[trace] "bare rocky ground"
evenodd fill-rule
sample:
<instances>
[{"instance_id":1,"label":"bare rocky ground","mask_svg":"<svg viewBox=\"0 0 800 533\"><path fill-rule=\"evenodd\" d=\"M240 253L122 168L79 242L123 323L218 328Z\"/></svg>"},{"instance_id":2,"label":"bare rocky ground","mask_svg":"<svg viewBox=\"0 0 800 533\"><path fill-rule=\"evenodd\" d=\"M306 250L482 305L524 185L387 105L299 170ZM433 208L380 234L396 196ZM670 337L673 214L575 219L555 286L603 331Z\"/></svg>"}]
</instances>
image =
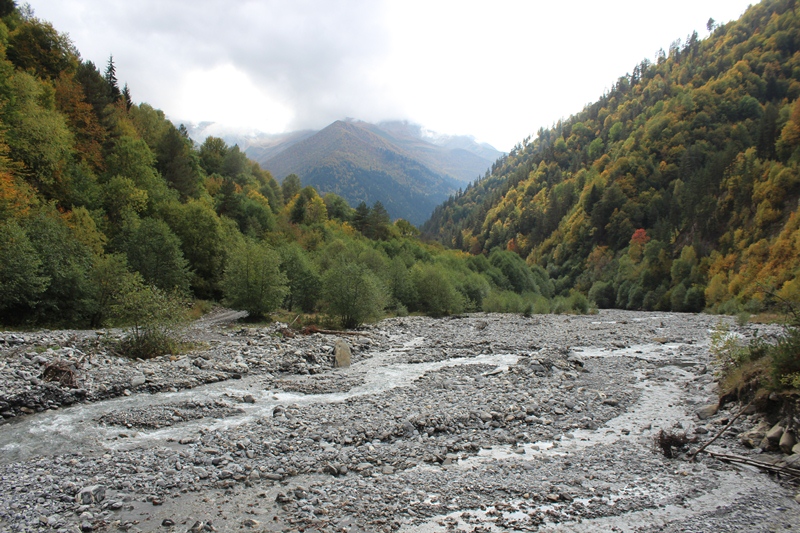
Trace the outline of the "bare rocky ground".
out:
<instances>
[{"instance_id":1,"label":"bare rocky ground","mask_svg":"<svg viewBox=\"0 0 800 533\"><path fill-rule=\"evenodd\" d=\"M730 405L702 420L697 413L717 399L708 339L721 318L703 315L603 311L597 316L551 316L477 315L439 320L417 317L390 319L345 338L353 352L351 368L332 368L334 337L320 334L283 338L279 326L256 328L233 323L236 313L220 312L201 321L190 332L198 348L185 356L132 362L114 355L109 342L120 332L66 331L0 334L0 531L335 531L339 532L654 531L799 531L798 486L748 467L727 464L704 455L690 463L682 449L671 460L655 450L654 438L663 428L704 442L725 426L741 406ZM741 446L738 436L761 422L762 414L742 416L709 450L746 455L770 456ZM738 335L772 336L774 328L728 324Z\"/></svg>"}]
</instances>

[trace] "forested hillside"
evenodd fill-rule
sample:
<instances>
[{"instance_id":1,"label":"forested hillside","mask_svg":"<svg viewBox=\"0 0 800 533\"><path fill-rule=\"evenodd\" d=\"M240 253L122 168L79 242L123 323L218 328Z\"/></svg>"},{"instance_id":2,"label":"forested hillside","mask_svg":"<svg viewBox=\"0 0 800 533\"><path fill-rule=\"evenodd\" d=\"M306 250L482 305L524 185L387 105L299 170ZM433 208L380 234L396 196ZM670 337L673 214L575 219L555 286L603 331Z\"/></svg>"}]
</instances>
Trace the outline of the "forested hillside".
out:
<instances>
[{"instance_id":1,"label":"forested hillside","mask_svg":"<svg viewBox=\"0 0 800 533\"><path fill-rule=\"evenodd\" d=\"M174 126L163 113L144 103L134 103L135 82L120 84L112 57L102 69L82 59L68 38L26 8L18 10L12 1L0 1L0 325L20 327L134 325L134 336L145 321L151 333L179 315L195 301L197 309L208 308L207 300L246 310L257 320L280 308L349 327L392 313L419 312L438 316L469 310L524 311L585 311L589 305L581 295L553 299L553 286L543 269L528 267L517 254L506 251L476 257L418 241L416 228L403 219L391 222L386 207L379 202L352 209L342 197L329 193L323 197L292 174L279 185L270 173L218 137L208 137L198 146L189 139L186 128ZM172 348L141 343L136 356L150 356Z\"/></svg>"},{"instance_id":2,"label":"forested hillside","mask_svg":"<svg viewBox=\"0 0 800 533\"><path fill-rule=\"evenodd\" d=\"M579 289L603 307L697 311L707 308L724 312L757 311L781 298L800 300L800 222L797 211L800 188L800 17L793 0L766 0L748 9L741 19L718 27L710 20L711 35L701 41L696 33L660 52L655 63L646 60L615 82L611 90L584 110L527 140L495 164L490 173L438 208L423 230L447 245L475 254L501 249L516 252L530 264L542 266L555 281L556 292Z\"/></svg>"}]
</instances>

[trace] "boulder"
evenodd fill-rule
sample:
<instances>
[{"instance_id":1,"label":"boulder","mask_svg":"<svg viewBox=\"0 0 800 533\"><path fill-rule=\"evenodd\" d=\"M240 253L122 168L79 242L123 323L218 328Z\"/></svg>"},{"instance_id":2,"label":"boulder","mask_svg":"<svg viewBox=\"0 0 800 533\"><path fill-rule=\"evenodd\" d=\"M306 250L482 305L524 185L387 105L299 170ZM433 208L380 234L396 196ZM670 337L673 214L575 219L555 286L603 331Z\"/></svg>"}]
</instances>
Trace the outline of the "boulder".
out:
<instances>
[{"instance_id":1,"label":"boulder","mask_svg":"<svg viewBox=\"0 0 800 533\"><path fill-rule=\"evenodd\" d=\"M704 406L697 409L696 414L700 420L706 420L710 418L716 414L719 408L718 404L709 404Z\"/></svg>"},{"instance_id":2,"label":"boulder","mask_svg":"<svg viewBox=\"0 0 800 533\"><path fill-rule=\"evenodd\" d=\"M747 431L740 434L739 437L740 442L745 446L749 448L754 448L758 447L769 429L769 424L765 421L761 421L757 426Z\"/></svg>"},{"instance_id":3,"label":"boulder","mask_svg":"<svg viewBox=\"0 0 800 533\"><path fill-rule=\"evenodd\" d=\"M784 433L785 428L779 423L774 426L766 433L765 437L771 444L778 445Z\"/></svg>"},{"instance_id":4,"label":"boulder","mask_svg":"<svg viewBox=\"0 0 800 533\"><path fill-rule=\"evenodd\" d=\"M144 374L140 372L138 372L131 375L130 386L132 389L144 384L146 382L146 378Z\"/></svg>"},{"instance_id":5,"label":"boulder","mask_svg":"<svg viewBox=\"0 0 800 533\"><path fill-rule=\"evenodd\" d=\"M779 442L779 446L782 451L787 454L791 454L793 448L797 442L794 433L790 430L785 430Z\"/></svg>"},{"instance_id":6,"label":"boulder","mask_svg":"<svg viewBox=\"0 0 800 533\"><path fill-rule=\"evenodd\" d=\"M337 339L334 348L334 367L339 368L346 368L350 366L351 362L351 350L348 344L343 339Z\"/></svg>"}]
</instances>

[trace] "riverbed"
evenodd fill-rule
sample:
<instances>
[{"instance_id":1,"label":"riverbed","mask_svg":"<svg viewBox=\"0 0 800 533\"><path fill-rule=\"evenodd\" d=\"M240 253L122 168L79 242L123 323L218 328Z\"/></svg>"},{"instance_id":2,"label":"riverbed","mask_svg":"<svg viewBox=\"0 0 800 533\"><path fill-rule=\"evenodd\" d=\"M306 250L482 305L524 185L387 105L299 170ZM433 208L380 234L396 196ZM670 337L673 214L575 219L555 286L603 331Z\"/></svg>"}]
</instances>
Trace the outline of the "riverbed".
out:
<instances>
[{"instance_id":1,"label":"riverbed","mask_svg":"<svg viewBox=\"0 0 800 533\"><path fill-rule=\"evenodd\" d=\"M800 505L794 500L796 488L755 470L737 467L703 456L696 462L687 462L685 452L715 435L739 408L731 404L703 421L696 412L717 400L710 340L713 330L724 327L743 337L775 335L768 326L738 326L730 320L706 315L602 311L598 315L570 316L469 315L442 319L415 317L387 319L345 339L353 350L350 368L332 368L334 336L318 334L290 338L280 335L281 326L251 327L223 320L209 321L191 333L201 341L193 354L133 362L116 357L101 340L114 332L48 332L8 335L0 360L0 390L8 408L0 433L0 526L3 531L404 531L409 532L568 531L791 531L800 523ZM81 393L57 391L37 377L47 364L72 357ZM743 417L710 449L749 455L735 437L758 421L757 413ZM661 430L684 434L697 442L667 459L653 443ZM49 405L30 399L47 390Z\"/></svg>"}]
</instances>

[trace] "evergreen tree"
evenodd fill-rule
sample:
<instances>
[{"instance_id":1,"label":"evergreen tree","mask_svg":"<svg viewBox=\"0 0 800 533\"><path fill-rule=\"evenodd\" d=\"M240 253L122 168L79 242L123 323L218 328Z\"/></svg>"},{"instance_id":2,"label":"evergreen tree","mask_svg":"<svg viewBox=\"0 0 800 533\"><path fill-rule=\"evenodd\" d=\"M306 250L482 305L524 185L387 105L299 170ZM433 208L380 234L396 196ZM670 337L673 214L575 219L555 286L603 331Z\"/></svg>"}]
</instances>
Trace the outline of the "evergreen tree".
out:
<instances>
[{"instance_id":1,"label":"evergreen tree","mask_svg":"<svg viewBox=\"0 0 800 533\"><path fill-rule=\"evenodd\" d=\"M113 59L113 55L110 54L104 76L107 86L107 93L111 101L118 102L122 97L122 92L120 91L116 74L116 68Z\"/></svg>"}]
</instances>

